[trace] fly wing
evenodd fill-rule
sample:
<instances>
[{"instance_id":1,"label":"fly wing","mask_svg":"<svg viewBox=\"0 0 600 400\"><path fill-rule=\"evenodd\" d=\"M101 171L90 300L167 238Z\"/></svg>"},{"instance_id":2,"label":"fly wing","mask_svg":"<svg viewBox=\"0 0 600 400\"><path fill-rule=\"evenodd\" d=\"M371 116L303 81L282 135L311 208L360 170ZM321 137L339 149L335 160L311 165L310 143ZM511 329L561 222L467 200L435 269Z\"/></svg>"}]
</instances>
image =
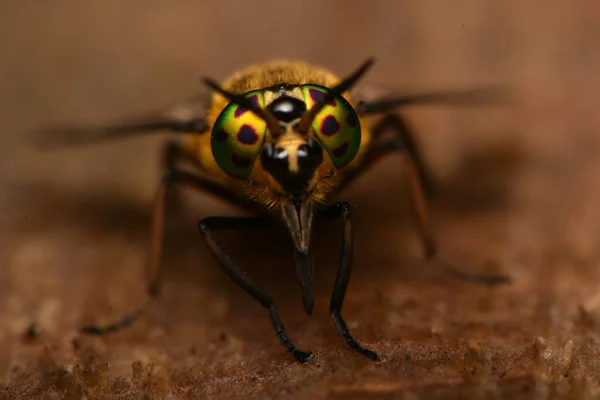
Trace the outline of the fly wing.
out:
<instances>
[{"instance_id":1,"label":"fly wing","mask_svg":"<svg viewBox=\"0 0 600 400\"><path fill-rule=\"evenodd\" d=\"M47 127L36 130L32 133L32 139L36 146L43 149L74 146L144 135L168 132L185 134L202 133L208 129L205 120L206 111L209 103L209 98L207 94L198 94L155 111L124 119L117 123L95 126L85 125L67 124L60 126Z\"/></svg>"},{"instance_id":2,"label":"fly wing","mask_svg":"<svg viewBox=\"0 0 600 400\"><path fill-rule=\"evenodd\" d=\"M368 84L363 85L358 85L355 87L350 89L349 93L355 101L359 103L366 102L374 101L385 97L390 95L391 90L380 85Z\"/></svg>"},{"instance_id":3,"label":"fly wing","mask_svg":"<svg viewBox=\"0 0 600 400\"><path fill-rule=\"evenodd\" d=\"M465 89L431 90L408 90L403 92L386 89L374 85L372 86L358 87L352 91L352 96L357 102L357 112L362 115L389 112L400 107L410 105L435 105L458 106L488 106L509 104L515 97L508 86L499 85L474 87Z\"/></svg>"}]
</instances>

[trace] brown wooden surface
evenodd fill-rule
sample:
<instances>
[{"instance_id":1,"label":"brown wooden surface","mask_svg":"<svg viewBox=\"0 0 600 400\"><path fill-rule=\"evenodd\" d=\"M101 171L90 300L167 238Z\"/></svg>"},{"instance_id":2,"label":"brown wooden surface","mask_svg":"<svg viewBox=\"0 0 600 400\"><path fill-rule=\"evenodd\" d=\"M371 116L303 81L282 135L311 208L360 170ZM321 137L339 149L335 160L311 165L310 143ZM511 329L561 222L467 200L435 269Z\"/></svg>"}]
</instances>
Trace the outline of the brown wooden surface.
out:
<instances>
[{"instance_id":1,"label":"brown wooden surface","mask_svg":"<svg viewBox=\"0 0 600 400\"><path fill-rule=\"evenodd\" d=\"M597 1L375 1L236 2L206 1L13 1L0 6L0 398L138 398L142 392L153 398L535 398L592 398L600 395L600 293L600 114L598 110L600 91L600 7ZM444 259L476 271L503 271L514 277L514 285L491 289L457 281L442 270L439 262L423 263L414 225L407 212L400 159L392 156L349 189L344 198L353 203L357 235L354 273L343 312L357 339L389 356L388 362L376 365L347 351L326 314L339 246L339 225L327 224L317 233L317 306L312 319L303 314L288 238L273 229L220 235L225 246L278 300L282 317L294 342L318 355L315 363L299 366L280 348L264 311L228 280L206 251L195 229L197 220L208 215L231 215L239 212L203 195L189 194L169 228L166 281L162 297L133 327L101 339L78 335L80 324L110 321L144 301L143 266L148 241L152 195L159 176L157 159L163 137L140 138L74 150L40 153L29 146L24 132L39 126L70 121L100 123L162 106L199 91L201 74L221 78L245 64L275 57L301 58L346 74L370 54L378 60L363 84L407 90L462 87L490 83L506 83L516 88L516 102L508 108L416 108L406 109L442 189L431 214ZM23 334L33 322L41 329L37 340L23 340Z\"/></svg>"}]
</instances>

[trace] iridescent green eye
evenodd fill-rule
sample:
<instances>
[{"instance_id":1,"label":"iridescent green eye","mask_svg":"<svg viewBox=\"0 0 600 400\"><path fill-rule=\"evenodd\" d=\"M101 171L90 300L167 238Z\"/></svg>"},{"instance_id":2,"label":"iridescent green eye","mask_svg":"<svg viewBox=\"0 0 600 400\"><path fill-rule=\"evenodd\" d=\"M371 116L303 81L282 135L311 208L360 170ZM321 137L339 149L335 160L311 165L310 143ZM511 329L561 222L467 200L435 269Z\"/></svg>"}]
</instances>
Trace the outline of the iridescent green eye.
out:
<instances>
[{"instance_id":1,"label":"iridescent green eye","mask_svg":"<svg viewBox=\"0 0 600 400\"><path fill-rule=\"evenodd\" d=\"M212 130L211 139L212 152L216 162L223 171L234 178L247 180L251 175L264 140L266 129L266 122L250 111L231 102L225 107L216 120ZM264 98L261 91L251 91L244 95L257 106L264 107Z\"/></svg>"},{"instance_id":2,"label":"iridescent green eye","mask_svg":"<svg viewBox=\"0 0 600 400\"><path fill-rule=\"evenodd\" d=\"M361 130L359 118L354 109L342 96L338 96L324 107L317 115L313 122L312 127L316 134L317 138L321 143L328 153L336 169L342 168L352 161L359 149L361 141ZM322 99L329 90L325 87L314 85L303 85L302 88L306 104L309 110L314 104Z\"/></svg>"}]
</instances>

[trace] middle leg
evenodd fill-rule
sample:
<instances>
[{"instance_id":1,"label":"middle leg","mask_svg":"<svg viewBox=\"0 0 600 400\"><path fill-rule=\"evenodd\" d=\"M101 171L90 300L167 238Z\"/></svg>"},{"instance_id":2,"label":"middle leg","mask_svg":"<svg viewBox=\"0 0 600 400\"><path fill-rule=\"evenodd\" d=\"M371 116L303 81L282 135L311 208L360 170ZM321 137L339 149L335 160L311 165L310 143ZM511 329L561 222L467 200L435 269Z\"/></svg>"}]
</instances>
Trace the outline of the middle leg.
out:
<instances>
[{"instance_id":1,"label":"middle leg","mask_svg":"<svg viewBox=\"0 0 600 400\"><path fill-rule=\"evenodd\" d=\"M373 131L374 139L380 138L385 129L393 129L397 132L396 136L386 141L380 141L375 143L366 155L363 165L357 172L343 183L343 187L352 179L365 172L387 155L398 152L405 152L406 156L405 160L408 172L408 191L414 216L418 226L425 253L426 259L432 259L437 255L438 245L431 231L429 220L429 212L427 202L427 188L433 189L432 180L419 151L413 136L409 128L401 117L395 114L390 114L382 119L375 127ZM509 276L501 274L486 275L478 274L463 270L453 265L442 261L444 268L460 279L483 284L496 284L509 283L511 280Z\"/></svg>"},{"instance_id":2,"label":"middle leg","mask_svg":"<svg viewBox=\"0 0 600 400\"><path fill-rule=\"evenodd\" d=\"M146 310L153 300L159 297L162 284L162 257L164 229L168 199L172 199L173 191L182 186L188 186L196 190L225 200L242 208L246 208L249 206L235 195L203 177L202 175L181 169L180 164L185 161L199 167L193 156L188 153L177 141L170 141L165 144L162 158L163 176L155 196L152 218L151 243L146 268L148 282L147 291L149 298L143 305L125 315L118 320L105 325L90 325L81 327L81 331L88 334L100 335L117 331L126 326L130 325Z\"/></svg>"}]
</instances>

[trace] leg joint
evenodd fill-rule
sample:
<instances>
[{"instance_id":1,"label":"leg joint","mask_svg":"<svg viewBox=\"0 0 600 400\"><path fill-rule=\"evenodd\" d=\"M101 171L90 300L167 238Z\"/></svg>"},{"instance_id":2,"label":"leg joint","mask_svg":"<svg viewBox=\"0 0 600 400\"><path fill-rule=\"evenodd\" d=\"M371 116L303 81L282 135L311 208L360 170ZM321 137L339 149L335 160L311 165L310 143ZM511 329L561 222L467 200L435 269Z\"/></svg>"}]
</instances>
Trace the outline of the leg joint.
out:
<instances>
[{"instance_id":1,"label":"leg joint","mask_svg":"<svg viewBox=\"0 0 600 400\"><path fill-rule=\"evenodd\" d=\"M170 140L165 143L163 150L162 157L162 161L165 169L174 169L177 159L181 157L182 150L181 149L181 145L178 141L174 140Z\"/></svg>"},{"instance_id":2,"label":"leg joint","mask_svg":"<svg viewBox=\"0 0 600 400\"><path fill-rule=\"evenodd\" d=\"M339 201L341 202L336 203L336 207L339 211L339 214L342 219L346 220L350 218L351 216L351 206L348 202L344 201Z\"/></svg>"},{"instance_id":3,"label":"leg joint","mask_svg":"<svg viewBox=\"0 0 600 400\"><path fill-rule=\"evenodd\" d=\"M167 167L167 168L163 173L162 177L162 181L165 185L166 184L176 181L181 175L179 171L173 168L169 167Z\"/></svg>"},{"instance_id":4,"label":"leg joint","mask_svg":"<svg viewBox=\"0 0 600 400\"><path fill-rule=\"evenodd\" d=\"M202 235L205 235L209 233L209 227L210 221L212 217L207 217L209 218L205 218L199 221L198 225L198 229Z\"/></svg>"}]
</instances>

